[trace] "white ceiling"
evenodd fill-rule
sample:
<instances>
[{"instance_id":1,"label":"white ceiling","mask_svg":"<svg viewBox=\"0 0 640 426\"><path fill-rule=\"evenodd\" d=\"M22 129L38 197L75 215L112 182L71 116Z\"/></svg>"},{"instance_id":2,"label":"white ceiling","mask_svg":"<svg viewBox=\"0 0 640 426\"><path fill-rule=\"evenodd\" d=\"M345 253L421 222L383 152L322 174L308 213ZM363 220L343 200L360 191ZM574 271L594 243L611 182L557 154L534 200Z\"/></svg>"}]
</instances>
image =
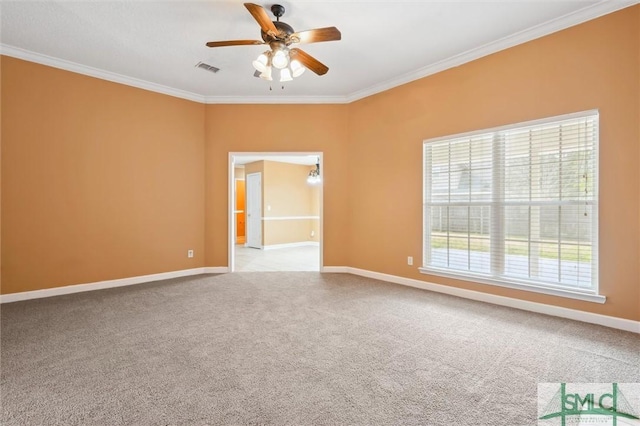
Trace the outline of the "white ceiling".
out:
<instances>
[{"instance_id":1,"label":"white ceiling","mask_svg":"<svg viewBox=\"0 0 640 426\"><path fill-rule=\"evenodd\" d=\"M349 102L611 12L635 4L639 0L608 0L396 1L345 1L331 0L281 1L287 10L282 20L298 31L335 25L342 33L342 41L297 45L331 68L327 74L320 77L308 71L282 89L278 82L269 83L253 76L252 60L265 50L265 46L206 47L205 42L235 39L260 39L260 28L239 0L163 1L8 1L0 2L2 53L74 71L207 103L228 103ZM194 67L201 60L222 70L215 74ZM260 3L268 10L272 3Z\"/></svg>"}]
</instances>

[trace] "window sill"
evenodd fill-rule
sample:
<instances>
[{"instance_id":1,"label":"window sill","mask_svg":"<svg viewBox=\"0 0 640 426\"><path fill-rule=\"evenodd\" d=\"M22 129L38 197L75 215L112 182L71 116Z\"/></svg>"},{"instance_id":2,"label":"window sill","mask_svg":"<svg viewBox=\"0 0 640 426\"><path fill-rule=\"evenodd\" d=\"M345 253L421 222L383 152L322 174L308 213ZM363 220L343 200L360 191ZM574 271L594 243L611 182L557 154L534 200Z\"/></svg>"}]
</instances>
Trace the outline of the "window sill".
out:
<instances>
[{"instance_id":1,"label":"window sill","mask_svg":"<svg viewBox=\"0 0 640 426\"><path fill-rule=\"evenodd\" d=\"M482 274L466 273L458 273L434 268L420 267L419 270L422 274L432 275L456 279L478 283L491 285L520 290L550 295L574 299L596 303L604 304L606 300L605 296L589 292L583 292L557 287L538 285L515 279L507 281L498 280Z\"/></svg>"}]
</instances>

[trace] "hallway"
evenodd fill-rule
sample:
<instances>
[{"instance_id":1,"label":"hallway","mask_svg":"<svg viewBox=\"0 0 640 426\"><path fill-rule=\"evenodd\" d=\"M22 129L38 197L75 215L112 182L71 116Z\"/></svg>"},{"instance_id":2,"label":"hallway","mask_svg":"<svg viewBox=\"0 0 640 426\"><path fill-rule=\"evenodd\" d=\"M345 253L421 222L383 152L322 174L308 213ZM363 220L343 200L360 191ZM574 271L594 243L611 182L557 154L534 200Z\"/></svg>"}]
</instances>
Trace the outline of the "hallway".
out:
<instances>
[{"instance_id":1,"label":"hallway","mask_svg":"<svg viewBox=\"0 0 640 426\"><path fill-rule=\"evenodd\" d=\"M268 250L263 250L236 245L235 248L235 272L242 272L269 271L320 271L319 250L319 246L312 245Z\"/></svg>"}]
</instances>

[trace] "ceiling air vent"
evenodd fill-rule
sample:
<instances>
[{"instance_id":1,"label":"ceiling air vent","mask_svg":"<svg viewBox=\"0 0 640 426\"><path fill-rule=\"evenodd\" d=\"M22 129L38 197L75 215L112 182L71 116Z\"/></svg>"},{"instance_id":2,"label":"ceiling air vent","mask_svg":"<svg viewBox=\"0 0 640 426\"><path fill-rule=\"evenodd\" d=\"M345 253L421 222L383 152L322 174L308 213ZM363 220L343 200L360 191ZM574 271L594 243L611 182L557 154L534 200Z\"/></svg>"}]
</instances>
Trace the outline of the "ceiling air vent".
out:
<instances>
[{"instance_id":1,"label":"ceiling air vent","mask_svg":"<svg viewBox=\"0 0 640 426\"><path fill-rule=\"evenodd\" d=\"M201 62L200 62L196 64L197 69L198 68L200 68L213 73L217 73L220 69L211 65Z\"/></svg>"}]
</instances>

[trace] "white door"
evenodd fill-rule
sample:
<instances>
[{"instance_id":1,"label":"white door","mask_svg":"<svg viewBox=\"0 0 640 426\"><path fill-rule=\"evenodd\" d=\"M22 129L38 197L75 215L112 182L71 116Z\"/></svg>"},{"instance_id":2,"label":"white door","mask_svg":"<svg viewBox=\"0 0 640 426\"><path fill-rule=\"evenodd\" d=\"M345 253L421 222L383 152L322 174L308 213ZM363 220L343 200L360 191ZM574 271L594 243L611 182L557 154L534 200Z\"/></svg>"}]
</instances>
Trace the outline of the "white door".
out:
<instances>
[{"instance_id":1,"label":"white door","mask_svg":"<svg viewBox=\"0 0 640 426\"><path fill-rule=\"evenodd\" d=\"M262 194L261 173L253 173L246 176L246 210L247 214L246 221L246 246L256 248L262 248L262 202L261 198Z\"/></svg>"}]
</instances>

